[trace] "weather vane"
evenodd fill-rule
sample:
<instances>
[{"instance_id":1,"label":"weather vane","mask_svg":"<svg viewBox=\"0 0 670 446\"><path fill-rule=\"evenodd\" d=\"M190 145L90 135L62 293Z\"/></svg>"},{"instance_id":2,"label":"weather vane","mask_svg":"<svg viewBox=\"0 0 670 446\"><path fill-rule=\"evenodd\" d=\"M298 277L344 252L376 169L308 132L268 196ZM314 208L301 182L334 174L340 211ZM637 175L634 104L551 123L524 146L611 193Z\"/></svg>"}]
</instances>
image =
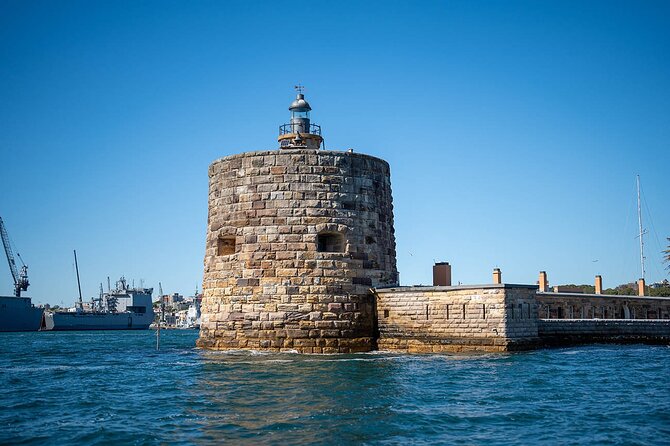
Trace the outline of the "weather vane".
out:
<instances>
[{"instance_id":1,"label":"weather vane","mask_svg":"<svg viewBox=\"0 0 670 446\"><path fill-rule=\"evenodd\" d=\"M299 84L298 84L294 86L295 90L300 94L302 94L305 88L303 85Z\"/></svg>"}]
</instances>

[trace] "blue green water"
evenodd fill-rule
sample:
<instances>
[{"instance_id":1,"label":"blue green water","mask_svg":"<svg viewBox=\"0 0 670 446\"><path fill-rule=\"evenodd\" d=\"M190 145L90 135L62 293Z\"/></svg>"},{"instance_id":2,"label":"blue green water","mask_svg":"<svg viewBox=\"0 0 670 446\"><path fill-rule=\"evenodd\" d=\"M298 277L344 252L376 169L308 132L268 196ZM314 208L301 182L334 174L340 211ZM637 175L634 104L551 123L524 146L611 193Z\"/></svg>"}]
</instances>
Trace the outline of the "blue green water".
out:
<instances>
[{"instance_id":1,"label":"blue green water","mask_svg":"<svg viewBox=\"0 0 670 446\"><path fill-rule=\"evenodd\" d=\"M0 333L0 444L139 444L419 444L670 444L670 347L636 345L623 346L603 345L495 355L402 355L381 353L333 356L241 352L233 353L210 352L194 349L196 331L163 331L161 350L156 352L154 331L130 332Z\"/></svg>"}]
</instances>

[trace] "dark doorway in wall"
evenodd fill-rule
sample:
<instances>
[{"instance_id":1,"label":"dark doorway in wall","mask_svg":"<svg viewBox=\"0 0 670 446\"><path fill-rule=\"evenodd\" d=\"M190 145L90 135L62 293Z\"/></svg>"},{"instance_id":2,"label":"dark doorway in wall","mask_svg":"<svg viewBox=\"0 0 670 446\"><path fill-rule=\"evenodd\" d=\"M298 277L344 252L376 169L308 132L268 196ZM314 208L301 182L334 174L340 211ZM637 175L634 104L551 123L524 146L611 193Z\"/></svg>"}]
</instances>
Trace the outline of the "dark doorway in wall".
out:
<instances>
[{"instance_id":1,"label":"dark doorway in wall","mask_svg":"<svg viewBox=\"0 0 670 446\"><path fill-rule=\"evenodd\" d=\"M323 233L317 235L317 252L344 252L344 238L342 234L336 233Z\"/></svg>"}]
</instances>

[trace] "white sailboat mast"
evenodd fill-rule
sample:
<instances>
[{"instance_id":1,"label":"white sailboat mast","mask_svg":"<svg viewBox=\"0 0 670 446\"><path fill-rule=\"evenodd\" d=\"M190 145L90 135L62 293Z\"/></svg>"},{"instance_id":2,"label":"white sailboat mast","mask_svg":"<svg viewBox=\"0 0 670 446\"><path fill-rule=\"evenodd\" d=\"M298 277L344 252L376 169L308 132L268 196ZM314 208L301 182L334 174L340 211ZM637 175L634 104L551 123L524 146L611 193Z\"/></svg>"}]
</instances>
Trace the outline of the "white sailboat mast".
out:
<instances>
[{"instance_id":1,"label":"white sailboat mast","mask_svg":"<svg viewBox=\"0 0 670 446\"><path fill-rule=\"evenodd\" d=\"M637 200L638 216L639 230L640 250L641 272L641 278L645 280L644 246L644 242L643 237L644 233L642 225L641 210L640 187L640 177L641 176L637 175Z\"/></svg>"}]
</instances>

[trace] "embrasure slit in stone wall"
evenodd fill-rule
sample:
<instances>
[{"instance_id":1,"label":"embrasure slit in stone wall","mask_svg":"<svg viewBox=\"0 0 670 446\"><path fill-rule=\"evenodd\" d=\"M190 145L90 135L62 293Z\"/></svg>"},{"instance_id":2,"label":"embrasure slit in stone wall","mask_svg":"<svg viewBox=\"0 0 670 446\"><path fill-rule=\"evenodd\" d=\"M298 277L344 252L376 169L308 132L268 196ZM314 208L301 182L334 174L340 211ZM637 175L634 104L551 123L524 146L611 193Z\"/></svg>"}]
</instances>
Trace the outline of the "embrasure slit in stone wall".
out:
<instances>
[{"instance_id":1,"label":"embrasure slit in stone wall","mask_svg":"<svg viewBox=\"0 0 670 446\"><path fill-rule=\"evenodd\" d=\"M342 234L336 233L322 233L317 235L317 250L320 252L344 252L344 238Z\"/></svg>"},{"instance_id":2,"label":"embrasure slit in stone wall","mask_svg":"<svg viewBox=\"0 0 670 446\"><path fill-rule=\"evenodd\" d=\"M222 236L217 239L217 255L221 256L234 254L236 251L236 237L232 236Z\"/></svg>"}]
</instances>

